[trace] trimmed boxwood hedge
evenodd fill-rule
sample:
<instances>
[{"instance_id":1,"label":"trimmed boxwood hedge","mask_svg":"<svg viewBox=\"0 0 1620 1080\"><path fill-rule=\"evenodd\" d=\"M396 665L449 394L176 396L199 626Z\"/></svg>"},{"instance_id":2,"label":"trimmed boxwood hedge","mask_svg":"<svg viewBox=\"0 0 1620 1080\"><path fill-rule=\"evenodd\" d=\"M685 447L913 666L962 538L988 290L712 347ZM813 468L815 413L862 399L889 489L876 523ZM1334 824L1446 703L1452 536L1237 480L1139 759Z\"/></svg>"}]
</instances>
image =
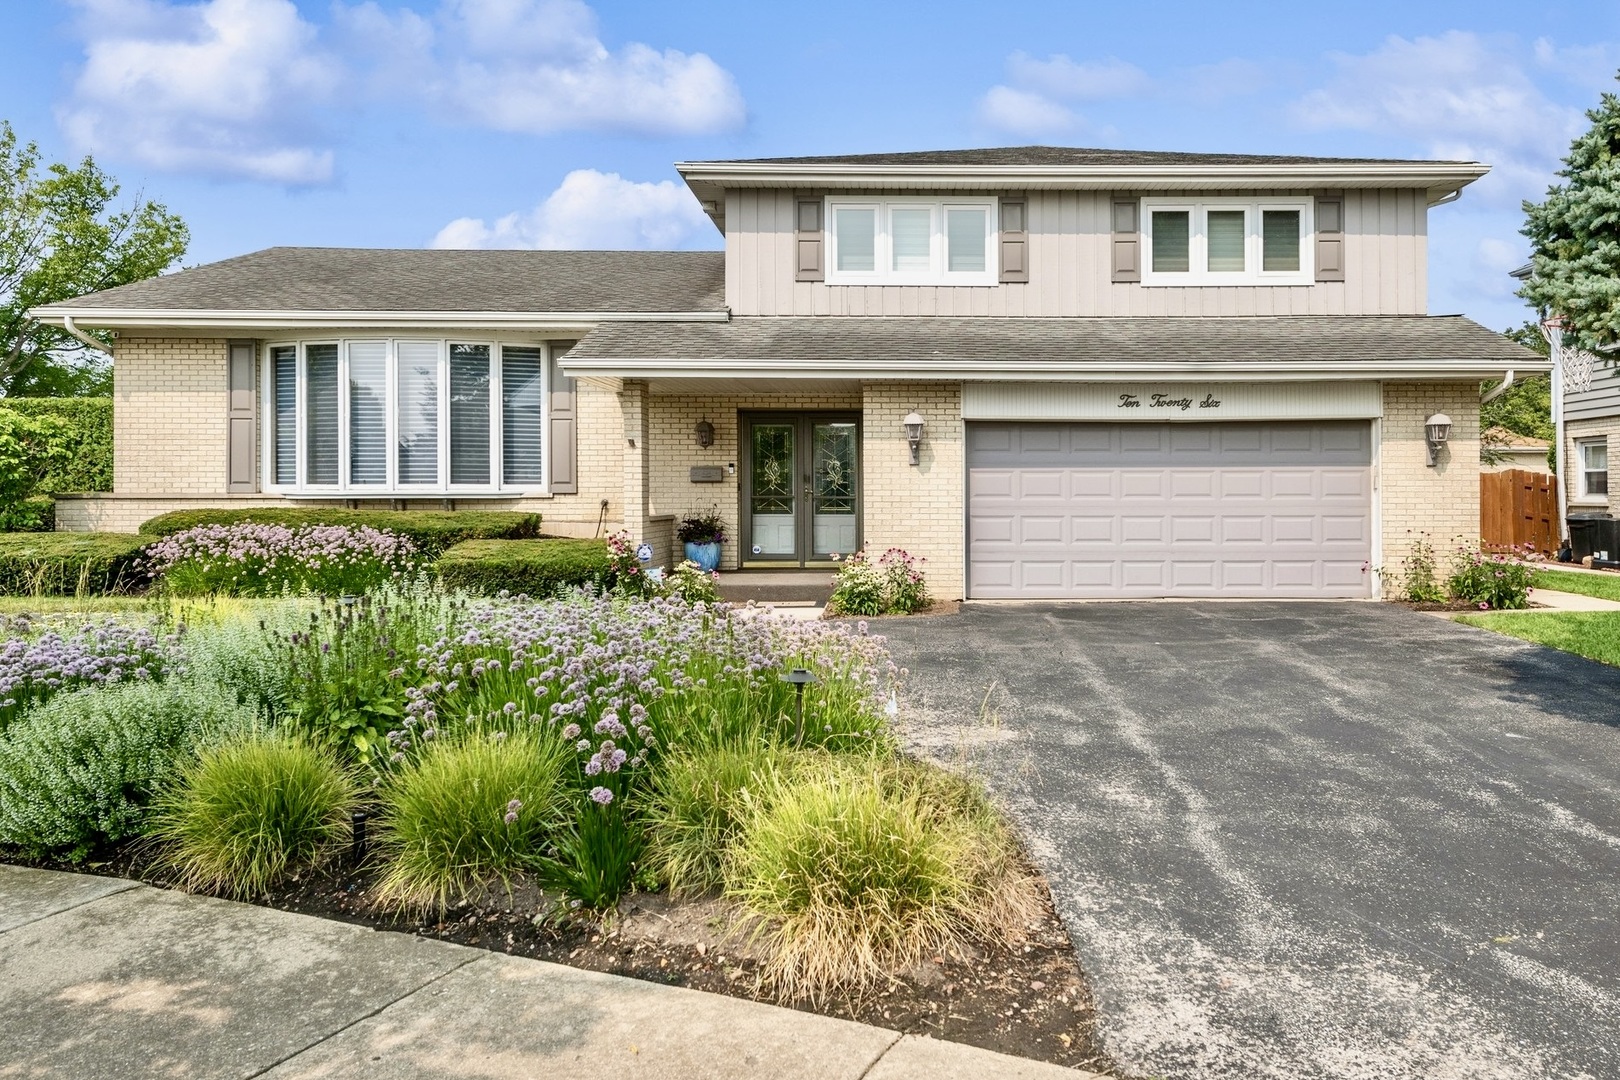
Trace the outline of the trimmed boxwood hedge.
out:
<instances>
[{"instance_id":1,"label":"trimmed boxwood hedge","mask_svg":"<svg viewBox=\"0 0 1620 1080\"><path fill-rule=\"evenodd\" d=\"M413 541L421 555L429 559L464 541L483 539L520 539L538 537L542 518L537 514L509 511L395 511L353 510L331 507L260 507L237 509L203 509L170 512L148 520L140 526L140 532L150 537L162 537L201 525L226 525L244 522L287 525L329 525L368 526L402 535Z\"/></svg>"},{"instance_id":2,"label":"trimmed boxwood hedge","mask_svg":"<svg viewBox=\"0 0 1620 1080\"><path fill-rule=\"evenodd\" d=\"M471 540L458 544L444 553L434 567L446 586L484 594L494 594L503 590L532 597L547 597L572 587L587 585L606 587L611 572L605 541L559 538L508 540Z\"/></svg>"},{"instance_id":3,"label":"trimmed boxwood hedge","mask_svg":"<svg viewBox=\"0 0 1620 1080\"><path fill-rule=\"evenodd\" d=\"M99 595L140 591L147 583L137 559L150 537L119 533L52 533L0 533L0 595Z\"/></svg>"}]
</instances>

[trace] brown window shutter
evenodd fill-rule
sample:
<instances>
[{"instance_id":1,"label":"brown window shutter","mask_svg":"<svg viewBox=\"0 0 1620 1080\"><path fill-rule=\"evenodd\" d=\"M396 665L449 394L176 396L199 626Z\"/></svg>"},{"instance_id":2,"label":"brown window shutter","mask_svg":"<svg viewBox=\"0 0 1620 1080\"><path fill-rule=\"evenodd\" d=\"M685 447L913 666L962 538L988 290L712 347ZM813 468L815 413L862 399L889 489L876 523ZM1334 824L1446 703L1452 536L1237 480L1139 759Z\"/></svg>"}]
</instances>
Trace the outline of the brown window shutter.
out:
<instances>
[{"instance_id":1,"label":"brown window shutter","mask_svg":"<svg viewBox=\"0 0 1620 1080\"><path fill-rule=\"evenodd\" d=\"M1029 279L1028 226L1028 205L1026 199L1002 199L1000 205L1000 260L999 281L1006 283L1027 283Z\"/></svg>"},{"instance_id":2,"label":"brown window shutter","mask_svg":"<svg viewBox=\"0 0 1620 1080\"><path fill-rule=\"evenodd\" d=\"M1137 199L1114 198L1111 205L1111 282L1139 282L1141 278L1141 237L1139 216L1140 205Z\"/></svg>"},{"instance_id":3,"label":"brown window shutter","mask_svg":"<svg viewBox=\"0 0 1620 1080\"><path fill-rule=\"evenodd\" d=\"M233 493L258 491L256 419L257 385L256 343L249 341L229 341L227 345L228 409L228 450L227 491Z\"/></svg>"},{"instance_id":4,"label":"brown window shutter","mask_svg":"<svg viewBox=\"0 0 1620 1080\"><path fill-rule=\"evenodd\" d=\"M1319 282L1345 281L1344 193L1316 196L1314 221L1315 231L1315 280Z\"/></svg>"},{"instance_id":5,"label":"brown window shutter","mask_svg":"<svg viewBox=\"0 0 1620 1080\"><path fill-rule=\"evenodd\" d=\"M578 494L577 459L576 379L562 376L556 362L571 349L575 341L553 342L551 349L552 366L549 401L550 444L548 449L550 460L550 492L554 494Z\"/></svg>"},{"instance_id":6,"label":"brown window shutter","mask_svg":"<svg viewBox=\"0 0 1620 1080\"><path fill-rule=\"evenodd\" d=\"M796 198L795 203L795 259L795 281L823 281L825 277L824 255L823 204L820 198Z\"/></svg>"}]
</instances>

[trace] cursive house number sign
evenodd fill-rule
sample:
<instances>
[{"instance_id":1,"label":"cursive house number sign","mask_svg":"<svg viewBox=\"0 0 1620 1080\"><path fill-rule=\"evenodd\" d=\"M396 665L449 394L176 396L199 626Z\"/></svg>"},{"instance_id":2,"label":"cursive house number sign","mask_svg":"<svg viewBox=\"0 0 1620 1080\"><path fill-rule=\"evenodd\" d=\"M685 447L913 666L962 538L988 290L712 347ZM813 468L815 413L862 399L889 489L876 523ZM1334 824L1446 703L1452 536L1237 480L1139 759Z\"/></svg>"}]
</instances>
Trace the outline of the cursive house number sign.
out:
<instances>
[{"instance_id":1,"label":"cursive house number sign","mask_svg":"<svg viewBox=\"0 0 1620 1080\"><path fill-rule=\"evenodd\" d=\"M1137 409L1145 407L1151 409L1174 409L1180 411L1188 411L1194 408L1201 409L1219 409L1223 401L1208 392L1200 400L1187 396L1178 397L1165 393L1148 393L1144 402L1142 395L1121 392L1116 409Z\"/></svg>"}]
</instances>

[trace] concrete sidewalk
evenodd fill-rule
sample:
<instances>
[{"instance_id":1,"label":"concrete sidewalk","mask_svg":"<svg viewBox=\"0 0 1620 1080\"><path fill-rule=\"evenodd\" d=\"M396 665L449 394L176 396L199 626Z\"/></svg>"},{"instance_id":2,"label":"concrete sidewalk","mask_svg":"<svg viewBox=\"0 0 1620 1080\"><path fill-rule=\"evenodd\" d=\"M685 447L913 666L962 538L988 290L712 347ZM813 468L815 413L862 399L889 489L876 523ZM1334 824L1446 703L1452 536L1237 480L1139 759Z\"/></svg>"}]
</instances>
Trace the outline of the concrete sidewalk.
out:
<instances>
[{"instance_id":1,"label":"concrete sidewalk","mask_svg":"<svg viewBox=\"0 0 1620 1080\"><path fill-rule=\"evenodd\" d=\"M132 881L0 866L0 1076L95 1078L176 1076L218 1078L415 1077L534 1078L571 1074L673 1080L771 1077L775 1080L962 1080L985 1077L1031 1080L1094 1075L837 1019L252 906L164 891Z\"/></svg>"}]
</instances>

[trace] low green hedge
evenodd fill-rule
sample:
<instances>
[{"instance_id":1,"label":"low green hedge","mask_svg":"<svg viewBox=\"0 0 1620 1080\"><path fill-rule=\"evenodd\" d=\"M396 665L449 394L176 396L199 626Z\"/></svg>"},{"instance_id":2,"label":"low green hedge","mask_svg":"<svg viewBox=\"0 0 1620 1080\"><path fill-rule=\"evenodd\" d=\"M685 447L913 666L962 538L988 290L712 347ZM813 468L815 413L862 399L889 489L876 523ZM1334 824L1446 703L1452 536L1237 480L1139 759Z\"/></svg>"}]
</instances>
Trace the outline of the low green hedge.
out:
<instances>
[{"instance_id":1,"label":"low green hedge","mask_svg":"<svg viewBox=\"0 0 1620 1080\"><path fill-rule=\"evenodd\" d=\"M610 573L606 541L557 538L506 540L470 540L456 545L442 555L434 567L446 586L492 595L503 590L532 597L550 596L569 588L584 585L606 586Z\"/></svg>"},{"instance_id":2,"label":"low green hedge","mask_svg":"<svg viewBox=\"0 0 1620 1080\"><path fill-rule=\"evenodd\" d=\"M49 468L39 480L35 491L42 493L108 492L113 488L113 450L112 427L113 401L109 398L44 398L8 397L0 401L0 407L31 418L49 417L64 424L61 434L54 440L65 452L61 462Z\"/></svg>"},{"instance_id":3,"label":"low green hedge","mask_svg":"<svg viewBox=\"0 0 1620 1080\"><path fill-rule=\"evenodd\" d=\"M138 557L150 537L119 533L51 533L0 533L0 595L100 595L138 591L146 586L145 574L138 566Z\"/></svg>"},{"instance_id":4,"label":"low green hedge","mask_svg":"<svg viewBox=\"0 0 1620 1080\"><path fill-rule=\"evenodd\" d=\"M248 522L293 526L304 525L368 526L409 537L423 557L432 558L466 540L537 538L541 520L538 514L509 511L396 511L352 510L328 507L259 507L239 509L207 509L170 512L146 521L139 528L146 536L166 536L201 525L225 525Z\"/></svg>"}]
</instances>

